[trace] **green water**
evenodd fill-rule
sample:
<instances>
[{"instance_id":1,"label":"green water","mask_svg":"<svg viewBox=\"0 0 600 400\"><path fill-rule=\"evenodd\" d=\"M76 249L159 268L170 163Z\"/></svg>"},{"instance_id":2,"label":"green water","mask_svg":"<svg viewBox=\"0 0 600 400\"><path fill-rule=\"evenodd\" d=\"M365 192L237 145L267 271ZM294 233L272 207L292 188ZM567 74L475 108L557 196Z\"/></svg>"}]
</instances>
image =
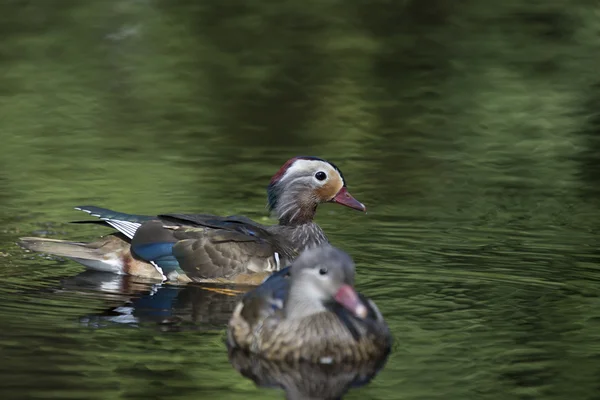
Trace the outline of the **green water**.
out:
<instances>
[{"instance_id":1,"label":"green water","mask_svg":"<svg viewBox=\"0 0 600 400\"><path fill-rule=\"evenodd\" d=\"M79 264L23 251L15 243L19 236L45 235L86 241L110 231L105 228L67 223L86 216L72 208L86 203L134 213L199 212L246 215L267 224L265 187L271 175L290 157L301 154L319 156L335 162L344 173L350 192L369 208L366 215L328 203L319 209L317 219L333 243L351 253L358 265L357 287L377 303L393 331L396 343L387 364L369 385L348 392L347 399L596 399L600 390L600 268L599 261L600 195L599 86L600 44L599 5L585 1L522 2L341 0L297 1L74 0L0 1L0 369L0 396L4 399L149 399L246 399L283 398L282 390L258 387L232 367L222 338L232 300L191 287L178 293L174 307L156 315L133 301L147 295L151 286L114 277L87 277Z\"/></svg>"}]
</instances>

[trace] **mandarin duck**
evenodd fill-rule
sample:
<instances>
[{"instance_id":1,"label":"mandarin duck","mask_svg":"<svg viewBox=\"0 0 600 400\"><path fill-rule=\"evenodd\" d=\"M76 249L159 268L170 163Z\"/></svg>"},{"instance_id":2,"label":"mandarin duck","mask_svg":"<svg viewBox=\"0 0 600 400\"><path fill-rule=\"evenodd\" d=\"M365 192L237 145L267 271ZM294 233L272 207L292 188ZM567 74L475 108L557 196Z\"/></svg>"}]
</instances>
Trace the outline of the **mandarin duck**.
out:
<instances>
[{"instance_id":1,"label":"mandarin duck","mask_svg":"<svg viewBox=\"0 0 600 400\"><path fill-rule=\"evenodd\" d=\"M294 157L286 162L272 178L267 188L269 211L275 215L279 222L275 225L262 225L244 216L218 216L207 214L161 214L154 216L128 214L93 206L81 206L76 208L100 219L100 221L77 221L103 224L112 227L118 231L91 243L86 243L35 237L21 237L19 244L26 249L69 258L93 270L185 283L191 281L258 285L272 273L293 260L304 248L328 242L324 232L313 220L318 204L326 202L337 203L359 211L366 211L365 206L349 194L341 171L332 163L316 157Z\"/></svg>"},{"instance_id":2,"label":"mandarin duck","mask_svg":"<svg viewBox=\"0 0 600 400\"><path fill-rule=\"evenodd\" d=\"M257 354L266 359L290 362L303 361L313 363L352 363L387 357L391 348L392 338L388 327L374 302L354 290L353 286L355 273L353 260L348 254L330 245L326 244L304 250L291 265L270 276L258 287L246 293L236 307L228 324L227 337L228 348L235 348Z\"/></svg>"}]
</instances>

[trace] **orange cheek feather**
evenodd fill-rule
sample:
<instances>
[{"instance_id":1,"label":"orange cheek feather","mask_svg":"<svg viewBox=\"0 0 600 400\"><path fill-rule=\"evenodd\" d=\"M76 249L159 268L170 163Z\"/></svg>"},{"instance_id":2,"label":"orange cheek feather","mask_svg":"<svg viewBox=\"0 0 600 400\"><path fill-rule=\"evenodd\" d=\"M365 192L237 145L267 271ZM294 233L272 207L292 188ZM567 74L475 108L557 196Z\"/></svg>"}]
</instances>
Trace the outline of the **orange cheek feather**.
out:
<instances>
[{"instance_id":1,"label":"orange cheek feather","mask_svg":"<svg viewBox=\"0 0 600 400\"><path fill-rule=\"evenodd\" d=\"M330 176L329 180L326 184L315 190L315 192L320 201L328 201L332 199L339 191L343 186L342 181L338 174L333 171L329 171L329 176Z\"/></svg>"}]
</instances>

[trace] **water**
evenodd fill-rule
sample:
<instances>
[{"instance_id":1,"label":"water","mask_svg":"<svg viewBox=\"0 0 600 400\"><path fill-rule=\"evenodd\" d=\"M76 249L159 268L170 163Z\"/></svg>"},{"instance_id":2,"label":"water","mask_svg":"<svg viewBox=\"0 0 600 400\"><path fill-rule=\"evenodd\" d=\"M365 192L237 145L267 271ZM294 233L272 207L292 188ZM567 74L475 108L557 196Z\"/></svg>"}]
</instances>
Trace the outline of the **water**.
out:
<instances>
[{"instance_id":1,"label":"water","mask_svg":"<svg viewBox=\"0 0 600 400\"><path fill-rule=\"evenodd\" d=\"M0 394L7 399L201 398L258 399L283 397L283 390L261 387L241 375L231 363L222 338L232 299L200 288L160 290L165 306L143 302L154 288L144 282L84 272L78 264L24 251L14 244L19 236L41 235L87 241L110 230L67 222L86 217L72 207L87 203L135 213L196 212L243 214L267 224L265 187L271 175L290 157L300 154L321 156L336 163L344 173L351 193L369 207L366 215L334 205L321 206L316 217L334 244L347 250L358 263L357 287L379 305L395 336L394 349L382 371L367 385L349 390L347 399L595 399L600 388L599 216L598 63L597 9L585 2L505 2L501 4L443 1L423 2L347 1L219 2L116 0L84 2L59 0L43 2L4 1L0 6L0 279ZM312 381L340 382L323 372L311 371Z\"/></svg>"}]
</instances>

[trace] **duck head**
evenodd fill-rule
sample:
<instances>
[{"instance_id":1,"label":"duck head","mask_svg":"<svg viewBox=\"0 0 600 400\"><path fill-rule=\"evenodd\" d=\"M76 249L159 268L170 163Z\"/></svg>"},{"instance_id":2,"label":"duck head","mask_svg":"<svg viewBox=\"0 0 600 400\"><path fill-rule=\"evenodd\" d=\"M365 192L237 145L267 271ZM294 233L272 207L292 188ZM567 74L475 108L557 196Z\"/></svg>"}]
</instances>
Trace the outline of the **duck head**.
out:
<instances>
[{"instance_id":1,"label":"duck head","mask_svg":"<svg viewBox=\"0 0 600 400\"><path fill-rule=\"evenodd\" d=\"M354 263L351 257L343 251L327 244L322 246L310 248L301 253L293 263L290 269L290 290L286 305L286 314L291 317L302 317L326 310L326 303L337 302L357 317L363 319L367 316L368 311L366 306L362 301L353 287L355 271Z\"/></svg>"},{"instance_id":2,"label":"duck head","mask_svg":"<svg viewBox=\"0 0 600 400\"><path fill-rule=\"evenodd\" d=\"M272 178L268 188L268 202L269 210L275 213L281 224L295 225L310 222L313 218L317 207L320 203L331 202L343 205L350 208L361 211L366 211L366 207L352 196L348 191L341 171L333 164L325 160L314 157L294 157L286 162Z\"/></svg>"}]
</instances>

